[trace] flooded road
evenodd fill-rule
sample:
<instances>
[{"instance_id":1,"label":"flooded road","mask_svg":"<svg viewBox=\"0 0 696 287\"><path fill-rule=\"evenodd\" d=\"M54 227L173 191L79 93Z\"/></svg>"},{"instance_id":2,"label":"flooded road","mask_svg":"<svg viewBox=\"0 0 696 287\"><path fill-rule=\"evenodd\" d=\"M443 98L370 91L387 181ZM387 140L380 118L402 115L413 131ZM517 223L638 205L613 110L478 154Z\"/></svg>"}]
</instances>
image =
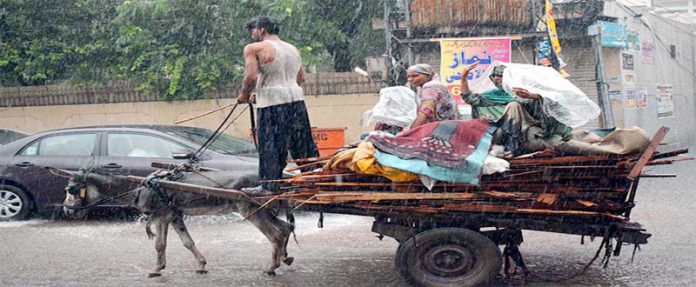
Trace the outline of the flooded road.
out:
<instances>
[{"instance_id":1,"label":"flooded road","mask_svg":"<svg viewBox=\"0 0 696 287\"><path fill-rule=\"evenodd\" d=\"M270 246L262 235L249 223L240 223L237 216L193 217L186 221L198 247L208 260L208 274L201 275L194 273L196 266L193 256L182 246L174 233L170 233L167 255L167 267L160 278L146 278L155 261L154 241L147 239L143 221L98 220L94 221L52 221L39 219L22 222L0 222L0 286L408 286L394 268L393 259L397 244L393 239L378 240L370 231L372 218L325 214L324 228L317 228L318 214L304 213L297 217L297 243L289 243L289 254L296 258L292 266L282 266L277 277L269 277L261 273L270 263ZM607 270L595 265L585 274L561 284L535 277L523 282L497 282L502 286L587 286L696 286L696 226L693 221L696 213L696 161L651 168L650 173L675 173L679 178L643 179L637 197L637 206L632 217L643 225L653 235L631 263L632 246L625 246L620 257L612 258ZM567 235L525 231L525 243L520 247L531 270L545 278L562 277L579 269L592 258L601 240L585 240L585 245L580 245L580 237Z\"/></svg>"}]
</instances>

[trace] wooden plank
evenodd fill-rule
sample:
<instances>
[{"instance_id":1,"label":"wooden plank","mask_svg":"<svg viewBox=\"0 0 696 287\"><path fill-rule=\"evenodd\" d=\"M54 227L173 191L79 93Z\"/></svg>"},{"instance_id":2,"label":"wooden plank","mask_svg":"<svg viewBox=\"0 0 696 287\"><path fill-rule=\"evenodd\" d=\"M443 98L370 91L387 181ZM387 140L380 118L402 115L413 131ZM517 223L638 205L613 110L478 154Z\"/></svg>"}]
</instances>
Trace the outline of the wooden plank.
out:
<instances>
[{"instance_id":1,"label":"wooden plank","mask_svg":"<svg viewBox=\"0 0 696 287\"><path fill-rule=\"evenodd\" d=\"M644 178L675 178L678 176L675 174L642 174L642 172L639 176L639 177Z\"/></svg>"},{"instance_id":2,"label":"wooden plank","mask_svg":"<svg viewBox=\"0 0 696 287\"><path fill-rule=\"evenodd\" d=\"M365 204L352 204L345 207L370 210L383 210L389 212L402 212L425 213L443 213L450 214L453 212L464 212L468 213L472 212L481 213L498 213L540 215L571 216L576 217L601 217L622 220L626 219L624 217L602 212L574 210L557 210L545 209L523 208L518 208L509 206L495 205L465 204L449 204L442 208L414 206L389 206Z\"/></svg>"},{"instance_id":3,"label":"wooden plank","mask_svg":"<svg viewBox=\"0 0 696 287\"><path fill-rule=\"evenodd\" d=\"M239 190L219 188L196 185L165 180L159 180L158 182L162 188L177 191L182 191L228 199L250 202L258 204L262 204L247 195L247 194ZM128 176L127 179L133 182L141 183L147 178L136 176Z\"/></svg>"},{"instance_id":4,"label":"wooden plank","mask_svg":"<svg viewBox=\"0 0 696 287\"><path fill-rule=\"evenodd\" d=\"M662 126L658 131L653 138L650 144L643 153L636 164L633 167L631 171L628 176L628 179L635 180L640 174L642 169L652 158L657 148L662 141L669 130L669 128Z\"/></svg>"},{"instance_id":5,"label":"wooden plank","mask_svg":"<svg viewBox=\"0 0 696 287\"><path fill-rule=\"evenodd\" d=\"M667 165L672 164L675 162L682 161L693 160L696 158L690 157L685 157L687 158L682 158L670 160L660 160L656 161L654 160L647 163L646 165L652 166L653 165Z\"/></svg>"},{"instance_id":6,"label":"wooden plank","mask_svg":"<svg viewBox=\"0 0 696 287\"><path fill-rule=\"evenodd\" d=\"M545 158L537 159L522 159L516 160L514 159L509 161L511 166L512 167L522 165L539 165L560 164L564 164L586 162L602 162L610 160L610 156L564 156L562 157Z\"/></svg>"},{"instance_id":7,"label":"wooden plank","mask_svg":"<svg viewBox=\"0 0 696 287\"><path fill-rule=\"evenodd\" d=\"M334 156L332 155L327 155L325 156L317 157L305 158L288 160L285 162L290 163L300 163L298 162L306 163L311 162L324 160L328 160L332 158Z\"/></svg>"},{"instance_id":8,"label":"wooden plank","mask_svg":"<svg viewBox=\"0 0 696 287\"><path fill-rule=\"evenodd\" d=\"M392 200L454 200L478 198L531 198L535 195L530 193L494 192L466 193L407 193L373 192L322 192L314 195L315 199L321 201L343 202L346 201L369 201Z\"/></svg>"},{"instance_id":9,"label":"wooden plank","mask_svg":"<svg viewBox=\"0 0 696 287\"><path fill-rule=\"evenodd\" d=\"M360 192L356 193L346 192L332 192L328 193L319 193L314 196L317 201L329 203L336 203L354 201L370 201L374 202L384 200L418 200L437 199L446 200L469 199L477 197L478 195L474 193L396 193L370 192Z\"/></svg>"},{"instance_id":10,"label":"wooden plank","mask_svg":"<svg viewBox=\"0 0 696 287\"><path fill-rule=\"evenodd\" d=\"M598 186L598 182L545 182L521 181L512 183L498 182L487 184L482 186L478 186L450 184L436 184L431 191L428 190L419 183L415 182L411 183L389 183L349 182L311 182L297 183L290 189L311 192L339 191L342 190L348 191L373 192L438 192L436 193L445 192L451 193L466 192L482 192L486 191L517 192L549 193L558 194L583 193L603 193L618 193L626 191L623 185L611 186Z\"/></svg>"},{"instance_id":11,"label":"wooden plank","mask_svg":"<svg viewBox=\"0 0 696 287\"><path fill-rule=\"evenodd\" d=\"M328 162L327 160L323 160L321 161L317 161L304 164L295 166L294 167L286 168L285 171L291 172L297 170L303 169L304 168L313 166L318 165L323 165Z\"/></svg>"},{"instance_id":12,"label":"wooden plank","mask_svg":"<svg viewBox=\"0 0 696 287\"><path fill-rule=\"evenodd\" d=\"M653 159L658 159L667 158L683 154L690 152L689 151L688 147L687 149L681 149L669 152L662 153L658 153L653 156Z\"/></svg>"},{"instance_id":13,"label":"wooden plank","mask_svg":"<svg viewBox=\"0 0 696 287\"><path fill-rule=\"evenodd\" d=\"M557 202L558 198L559 197L555 194L543 193L541 194L539 194L536 200L539 202L544 203L548 205L552 205Z\"/></svg>"}]
</instances>

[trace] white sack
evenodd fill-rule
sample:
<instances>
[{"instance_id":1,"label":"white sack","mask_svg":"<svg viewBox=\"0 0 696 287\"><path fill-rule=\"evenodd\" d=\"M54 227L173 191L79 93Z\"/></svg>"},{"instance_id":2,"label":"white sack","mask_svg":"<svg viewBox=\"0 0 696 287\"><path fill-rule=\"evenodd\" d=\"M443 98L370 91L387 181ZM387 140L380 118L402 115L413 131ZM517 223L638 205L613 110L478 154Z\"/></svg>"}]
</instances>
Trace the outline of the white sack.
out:
<instances>
[{"instance_id":1,"label":"white sack","mask_svg":"<svg viewBox=\"0 0 696 287\"><path fill-rule=\"evenodd\" d=\"M416 94L410 89L404 86L397 86L384 88L380 90L380 98L378 102L374 107L363 114L363 122L365 127L372 127L378 122L407 129L415 119L417 111Z\"/></svg>"}]
</instances>

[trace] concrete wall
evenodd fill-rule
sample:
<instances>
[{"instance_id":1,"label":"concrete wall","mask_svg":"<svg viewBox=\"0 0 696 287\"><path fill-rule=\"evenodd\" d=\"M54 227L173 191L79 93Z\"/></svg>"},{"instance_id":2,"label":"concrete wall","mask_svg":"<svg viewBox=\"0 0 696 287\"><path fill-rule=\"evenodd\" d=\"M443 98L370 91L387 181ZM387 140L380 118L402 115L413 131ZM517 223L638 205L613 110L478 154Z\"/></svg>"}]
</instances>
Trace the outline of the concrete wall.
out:
<instances>
[{"instance_id":1,"label":"concrete wall","mask_svg":"<svg viewBox=\"0 0 696 287\"><path fill-rule=\"evenodd\" d=\"M159 101L149 102L70 105L13 107L0 108L0 128L9 128L32 133L51 129L93 125L120 124L172 124L178 120L185 119L233 103L236 99L217 99L215 100L206 100L163 102ZM362 129L361 124L362 114L376 104L379 98L378 93L306 96L306 102L312 126L325 128L332 127L347 127L346 134L346 141L351 142L357 140ZM215 129L231 109L227 109L188 122L181 125L204 127L210 129ZM247 137L250 126L248 111L244 112L226 132L238 136ZM243 107L239 107L235 113L239 114Z\"/></svg>"},{"instance_id":2,"label":"concrete wall","mask_svg":"<svg viewBox=\"0 0 696 287\"><path fill-rule=\"evenodd\" d=\"M655 44L655 64L642 63L640 52L634 53L636 80L636 85L641 85L646 87L648 91L648 98L647 107L643 108L628 109L624 106L617 109L622 113L615 113L615 118L625 126L640 126L647 130L649 134L653 134L661 126L666 126L671 128L665 142L683 145L696 143L696 78L693 73L696 69L696 37L688 26L661 18L637 7L631 7L636 13L619 5L613 1L607 1L604 14L617 19L619 23L627 25L630 29L638 32L641 42L649 42ZM668 118L657 118L656 86L659 84L671 84L673 88L674 117ZM603 53L607 72L615 73L620 66L621 49L611 48L605 48ZM676 57L672 59L669 49L670 44L676 47Z\"/></svg>"}]
</instances>

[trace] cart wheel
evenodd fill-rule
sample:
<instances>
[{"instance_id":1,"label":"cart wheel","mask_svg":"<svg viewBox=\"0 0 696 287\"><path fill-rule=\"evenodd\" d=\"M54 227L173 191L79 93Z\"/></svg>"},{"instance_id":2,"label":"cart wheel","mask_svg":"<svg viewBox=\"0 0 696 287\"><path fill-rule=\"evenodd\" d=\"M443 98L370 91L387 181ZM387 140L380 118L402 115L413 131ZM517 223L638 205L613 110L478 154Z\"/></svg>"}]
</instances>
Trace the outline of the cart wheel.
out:
<instances>
[{"instance_id":1,"label":"cart wheel","mask_svg":"<svg viewBox=\"0 0 696 287\"><path fill-rule=\"evenodd\" d=\"M502 256L498 247L490 240L484 236L474 231L458 228L438 228L421 233L406 241L397 251L397 267L402 275L406 280L415 285L422 286L477 286L486 284L491 282L499 272L502 264Z\"/></svg>"},{"instance_id":2,"label":"cart wheel","mask_svg":"<svg viewBox=\"0 0 696 287\"><path fill-rule=\"evenodd\" d=\"M395 266L399 271L402 266L402 262L406 261L405 260L405 255L403 251L407 241L411 240L412 239L408 239L408 240L400 242L399 241L399 245L397 248L395 256Z\"/></svg>"}]
</instances>

